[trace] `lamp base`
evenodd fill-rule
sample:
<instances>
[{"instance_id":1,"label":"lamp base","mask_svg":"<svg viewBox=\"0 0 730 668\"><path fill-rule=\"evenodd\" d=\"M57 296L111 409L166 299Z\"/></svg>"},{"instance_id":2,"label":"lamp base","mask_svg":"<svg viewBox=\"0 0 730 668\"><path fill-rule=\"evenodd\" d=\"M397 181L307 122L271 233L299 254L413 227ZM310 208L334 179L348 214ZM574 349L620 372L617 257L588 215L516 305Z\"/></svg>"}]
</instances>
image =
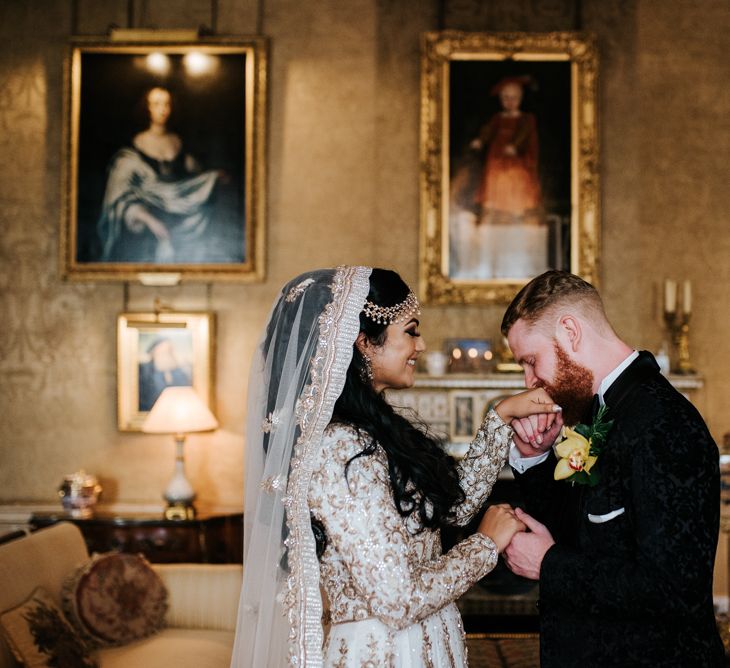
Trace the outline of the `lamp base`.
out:
<instances>
[{"instance_id":1,"label":"lamp base","mask_svg":"<svg viewBox=\"0 0 730 668\"><path fill-rule=\"evenodd\" d=\"M164 511L164 518L170 520L191 520L195 518L196 512L193 505L187 505L179 503L167 505Z\"/></svg>"},{"instance_id":2,"label":"lamp base","mask_svg":"<svg viewBox=\"0 0 730 668\"><path fill-rule=\"evenodd\" d=\"M196 516L193 504L195 493L185 474L184 465L184 452L183 452L185 436L179 433L175 436L176 448L176 456L174 472L163 495L168 504L164 514L166 519L192 519Z\"/></svg>"}]
</instances>

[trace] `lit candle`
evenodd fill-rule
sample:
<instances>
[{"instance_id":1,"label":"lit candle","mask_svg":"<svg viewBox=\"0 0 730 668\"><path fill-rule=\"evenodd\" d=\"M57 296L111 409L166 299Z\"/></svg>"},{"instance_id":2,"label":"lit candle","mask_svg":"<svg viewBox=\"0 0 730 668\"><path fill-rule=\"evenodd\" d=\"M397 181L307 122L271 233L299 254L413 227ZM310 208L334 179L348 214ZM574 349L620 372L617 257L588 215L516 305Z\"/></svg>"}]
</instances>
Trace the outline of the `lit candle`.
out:
<instances>
[{"instance_id":1,"label":"lit candle","mask_svg":"<svg viewBox=\"0 0 730 668\"><path fill-rule=\"evenodd\" d=\"M691 311L692 304L691 303L692 296L691 285L691 280L685 280L683 284L683 313L690 315Z\"/></svg>"},{"instance_id":2,"label":"lit candle","mask_svg":"<svg viewBox=\"0 0 730 668\"><path fill-rule=\"evenodd\" d=\"M665 293L664 308L667 313L674 313L676 310L677 286L676 281L669 279L665 279Z\"/></svg>"}]
</instances>

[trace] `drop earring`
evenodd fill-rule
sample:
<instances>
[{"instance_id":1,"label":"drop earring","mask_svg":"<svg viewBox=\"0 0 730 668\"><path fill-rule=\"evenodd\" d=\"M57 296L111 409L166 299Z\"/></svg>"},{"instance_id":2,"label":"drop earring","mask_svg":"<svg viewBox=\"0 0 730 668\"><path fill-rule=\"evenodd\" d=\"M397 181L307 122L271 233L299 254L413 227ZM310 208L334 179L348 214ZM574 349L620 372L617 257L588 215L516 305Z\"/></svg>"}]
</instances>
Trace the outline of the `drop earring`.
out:
<instances>
[{"instance_id":1,"label":"drop earring","mask_svg":"<svg viewBox=\"0 0 730 668\"><path fill-rule=\"evenodd\" d=\"M373 380L373 376L371 358L365 353L361 353L363 364L360 370L360 377L363 383L369 384Z\"/></svg>"}]
</instances>

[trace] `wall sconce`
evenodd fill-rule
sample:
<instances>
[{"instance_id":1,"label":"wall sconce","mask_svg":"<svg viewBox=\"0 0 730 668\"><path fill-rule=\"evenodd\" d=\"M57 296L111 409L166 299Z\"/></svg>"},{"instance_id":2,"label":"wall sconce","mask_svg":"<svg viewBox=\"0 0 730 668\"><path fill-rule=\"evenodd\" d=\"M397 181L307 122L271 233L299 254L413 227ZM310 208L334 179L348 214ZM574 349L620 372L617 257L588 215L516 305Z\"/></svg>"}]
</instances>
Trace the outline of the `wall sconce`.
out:
<instances>
[{"instance_id":1,"label":"wall sconce","mask_svg":"<svg viewBox=\"0 0 730 668\"><path fill-rule=\"evenodd\" d=\"M215 430L218 426L217 420L196 393L192 387L167 387L159 396L142 426L142 431L146 433L158 433L173 434L176 445L176 456L174 473L163 495L168 504L164 514L167 519L192 519L196 516L193 504L195 493L185 474L184 459L184 441L187 433Z\"/></svg>"}]
</instances>

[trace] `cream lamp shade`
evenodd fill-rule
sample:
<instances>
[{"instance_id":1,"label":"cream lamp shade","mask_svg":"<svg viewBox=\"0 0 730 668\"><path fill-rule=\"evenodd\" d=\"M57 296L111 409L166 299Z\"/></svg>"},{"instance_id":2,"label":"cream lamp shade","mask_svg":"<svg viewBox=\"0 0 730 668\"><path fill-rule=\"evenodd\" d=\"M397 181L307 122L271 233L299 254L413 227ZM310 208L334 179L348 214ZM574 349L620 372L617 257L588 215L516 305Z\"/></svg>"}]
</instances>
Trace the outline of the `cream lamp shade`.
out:
<instances>
[{"instance_id":1,"label":"cream lamp shade","mask_svg":"<svg viewBox=\"0 0 730 668\"><path fill-rule=\"evenodd\" d=\"M185 474L184 457L184 443L186 434L192 432L209 431L217 428L219 423L197 394L192 387L175 387L165 388L156 401L142 426L142 431L147 433L174 434L176 446L176 458L173 476L162 496L168 503L164 516L169 519L191 519L195 517L195 509L193 505L195 493Z\"/></svg>"},{"instance_id":2,"label":"cream lamp shade","mask_svg":"<svg viewBox=\"0 0 730 668\"><path fill-rule=\"evenodd\" d=\"M142 427L142 431L148 433L158 433L181 434L212 430L218 427L217 420L192 387L182 386L184 387L169 387L163 390L153 406Z\"/></svg>"}]
</instances>

